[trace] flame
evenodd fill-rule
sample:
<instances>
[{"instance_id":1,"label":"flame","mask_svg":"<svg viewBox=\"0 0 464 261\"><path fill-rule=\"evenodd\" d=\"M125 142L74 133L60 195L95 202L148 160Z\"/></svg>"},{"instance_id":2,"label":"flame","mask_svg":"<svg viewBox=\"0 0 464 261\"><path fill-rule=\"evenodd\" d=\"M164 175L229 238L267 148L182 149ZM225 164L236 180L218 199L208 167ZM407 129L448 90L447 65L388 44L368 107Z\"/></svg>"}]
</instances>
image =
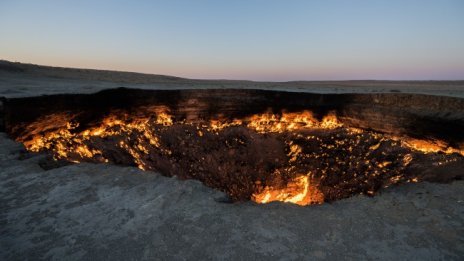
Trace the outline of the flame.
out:
<instances>
[{"instance_id":1,"label":"flame","mask_svg":"<svg viewBox=\"0 0 464 261\"><path fill-rule=\"evenodd\" d=\"M157 139L149 130L150 118L146 117L138 117L131 120L129 115L123 113L110 115L102 120L101 124L85 130L80 133L72 133L79 125L78 123L68 122L63 126L55 130L49 131L43 126L35 126L35 131L31 133L36 133L39 128L46 134L35 134L31 140L21 140L30 151L39 151L43 149L50 149L55 140L74 140L78 137L84 141L92 137L108 137L124 133L130 133L135 130L142 130L145 137L149 139L151 144L159 145ZM314 128L333 129L343 126L337 119L334 113L330 113L323 117L321 121L316 120L310 111L305 111L297 113L288 113L274 114L268 113L253 115L244 119L235 119L231 121L213 120L209 120L208 129L216 132L225 128L233 126L245 125L249 128L261 133L272 132L282 133L288 131L293 131L305 128ZM169 113L167 109L163 108L158 111L152 111L157 114L154 123L165 126L169 126L173 125L173 118ZM48 115L47 122L52 121L52 118ZM82 155L91 155L91 153L85 153ZM67 153L62 152L61 155L67 155Z\"/></svg>"},{"instance_id":2,"label":"flame","mask_svg":"<svg viewBox=\"0 0 464 261\"><path fill-rule=\"evenodd\" d=\"M338 121L338 119L333 111L328 114L320 121L317 120L310 111L304 111L300 112L291 113L283 112L280 114L267 113L257 114L241 119L234 119L231 121L214 119L209 121L209 129L213 131L218 131L228 127L234 126L245 125L249 128L261 133L273 133L271 132L279 133L298 130L305 128L315 128L332 129L344 126Z\"/></svg>"},{"instance_id":3,"label":"flame","mask_svg":"<svg viewBox=\"0 0 464 261\"><path fill-rule=\"evenodd\" d=\"M298 145L292 143L294 142L291 142L287 145L289 145L290 150L287 155L290 159L289 160L290 163L293 162L297 161L298 157L301 153L302 152L302 148Z\"/></svg>"},{"instance_id":4,"label":"flame","mask_svg":"<svg viewBox=\"0 0 464 261\"><path fill-rule=\"evenodd\" d=\"M408 166L414 158L414 153L444 153L448 154L457 153L464 156L464 150L450 147L439 141L428 141L399 137L392 137L356 128L346 128L350 138L331 137L330 142L325 142L317 135L309 135L307 131L303 132L295 132L301 130L332 130L343 127L334 112L330 112L321 119L316 118L309 110L300 112L264 113L233 120L215 119L197 124L195 132L200 139L213 133L217 134L223 129L236 126L244 126L260 134L273 133L293 132L294 137L316 143L321 152L307 152L303 153L303 147L291 141L285 141L288 161L284 171L292 176L298 173L304 173L308 170L298 170L296 166L306 158L321 160L330 156L329 151L343 151L330 159L333 165L354 164L362 163L370 168L366 173L373 176L384 175L390 171L392 167L397 165ZM167 108L161 107L147 109L146 114L135 115L124 112L114 112L101 120L98 124L90 126L82 131L77 131L81 127L74 117L64 114L49 115L38 121L25 127L29 136L19 137L18 141L23 142L27 149L31 151L51 150L54 154L55 159L66 159L74 162L87 161L109 162L101 148L92 145L94 140L111 140L120 149L132 157L131 162L141 169L145 170L150 169L149 161L151 152L159 153L169 157L173 152L162 144L159 130L165 130L175 124L195 124L187 121L175 121ZM324 202L325 198L318 185L310 179L311 175L296 175L284 188L277 186L257 187L256 193L252 194L251 199L259 203L266 203L274 201L288 202L300 205L317 204ZM398 155L398 159L392 161L383 159L371 164L368 155L380 152L385 145L387 140L394 140L396 145L416 151L411 153ZM356 153L356 148L364 142L367 135L372 142L360 158L352 158L352 153ZM390 178L389 185L401 182L418 182L417 178L406 179L402 174L392 173ZM332 165L324 169L318 169L321 175L317 180L329 176ZM276 170L271 170L269 174L276 176L282 175ZM444 161L437 164L444 164L449 161ZM367 194L374 194L370 189Z\"/></svg>"},{"instance_id":5,"label":"flame","mask_svg":"<svg viewBox=\"0 0 464 261\"><path fill-rule=\"evenodd\" d=\"M214 120L210 120L208 128L211 130L216 132L225 128L233 126L238 126L243 124L243 122L241 120L237 119L235 119L231 122L224 121L218 120L212 119Z\"/></svg>"},{"instance_id":6,"label":"flame","mask_svg":"<svg viewBox=\"0 0 464 261\"><path fill-rule=\"evenodd\" d=\"M330 113L323 117L321 124L320 122L322 128L329 129L333 129L338 128L343 126L343 124L339 122L334 112L330 112Z\"/></svg>"},{"instance_id":7,"label":"flame","mask_svg":"<svg viewBox=\"0 0 464 261\"><path fill-rule=\"evenodd\" d=\"M53 149L55 159L68 159L72 153L76 154L83 159L90 159L102 154L102 151L94 148L89 148L86 142L93 137L105 138L122 134L129 134L135 131L143 132L143 136L137 138L134 147L121 141L118 145L128 152L133 158L138 168L145 170L146 168L142 159L144 154L148 154L148 149L143 146L144 138L154 147L160 147L159 138L151 131L149 118L137 118L129 121L129 115L123 113L111 115L103 119L100 125L84 130L78 134L73 132L79 125L78 123L68 122L65 126L58 129L57 130L34 135L31 140L22 141L28 150L37 152L46 149ZM172 117L165 109L156 112L156 117L153 123L165 126L171 126L173 123ZM102 157L102 162L108 162L108 160Z\"/></svg>"},{"instance_id":8,"label":"flame","mask_svg":"<svg viewBox=\"0 0 464 261\"><path fill-rule=\"evenodd\" d=\"M304 112L291 113L287 113L283 112L281 115L268 113L262 114L254 115L245 119L245 122L248 122L247 127L253 129L258 132L262 133L271 132L276 132L280 133L284 132L293 131L305 128L315 128L332 129L337 128L343 126L337 119L334 113L332 111L327 115L323 117L322 121L318 121L313 115L310 111L302 111Z\"/></svg>"},{"instance_id":9,"label":"flame","mask_svg":"<svg viewBox=\"0 0 464 261\"><path fill-rule=\"evenodd\" d=\"M464 150L450 147L445 143L441 141L437 140L433 141L423 140L409 138L407 139L402 139L401 141L403 146L408 147L414 150L422 152L427 154L430 153L436 153L441 152L447 154L451 154L456 153L460 154L464 157Z\"/></svg>"},{"instance_id":10,"label":"flame","mask_svg":"<svg viewBox=\"0 0 464 261\"><path fill-rule=\"evenodd\" d=\"M271 202L276 201L286 202L296 204L303 206L311 204L319 204L324 202L324 195L315 186L311 186L308 175L301 175L288 182L287 186L283 188L265 187L260 193L256 193L252 195L252 200L258 203L262 203L262 204Z\"/></svg>"},{"instance_id":11,"label":"flame","mask_svg":"<svg viewBox=\"0 0 464 261\"><path fill-rule=\"evenodd\" d=\"M173 125L173 123L172 116L167 113L163 111L163 112L158 113L157 116L156 123L165 126L169 126Z\"/></svg>"}]
</instances>

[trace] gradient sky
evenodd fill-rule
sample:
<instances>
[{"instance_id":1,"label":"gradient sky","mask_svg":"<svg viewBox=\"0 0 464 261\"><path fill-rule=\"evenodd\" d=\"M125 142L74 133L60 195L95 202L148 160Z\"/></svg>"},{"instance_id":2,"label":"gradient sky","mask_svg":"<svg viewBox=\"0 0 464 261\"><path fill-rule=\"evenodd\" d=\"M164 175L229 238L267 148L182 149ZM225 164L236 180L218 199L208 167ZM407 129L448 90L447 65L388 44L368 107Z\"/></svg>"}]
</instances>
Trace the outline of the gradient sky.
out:
<instances>
[{"instance_id":1,"label":"gradient sky","mask_svg":"<svg viewBox=\"0 0 464 261\"><path fill-rule=\"evenodd\" d=\"M338 0L236 0L232 1L208 0L122 1L50 0L0 0L0 59L48 65L119 70L172 75L193 78L241 79L283 81L292 80L392 79L451 80L464 79L464 0Z\"/></svg>"}]
</instances>

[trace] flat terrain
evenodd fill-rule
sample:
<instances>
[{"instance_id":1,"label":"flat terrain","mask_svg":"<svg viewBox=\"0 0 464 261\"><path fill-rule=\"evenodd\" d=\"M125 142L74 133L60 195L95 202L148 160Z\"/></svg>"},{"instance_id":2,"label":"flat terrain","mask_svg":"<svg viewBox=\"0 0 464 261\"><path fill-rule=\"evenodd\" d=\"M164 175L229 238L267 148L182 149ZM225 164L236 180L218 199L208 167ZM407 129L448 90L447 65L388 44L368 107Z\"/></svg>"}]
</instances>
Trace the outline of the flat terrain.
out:
<instances>
[{"instance_id":1,"label":"flat terrain","mask_svg":"<svg viewBox=\"0 0 464 261\"><path fill-rule=\"evenodd\" d=\"M326 93L388 93L392 92L411 93L464 97L464 81L305 81L283 82L264 82L221 80L198 80L167 76L124 72L39 66L29 64L13 63L0 60L0 97L19 97L34 96L46 94L73 93L93 93L101 90L121 87L147 89L203 89L212 88L219 89L223 88L236 89L255 89L278 90L301 92Z\"/></svg>"},{"instance_id":2,"label":"flat terrain","mask_svg":"<svg viewBox=\"0 0 464 261\"><path fill-rule=\"evenodd\" d=\"M67 260L251 260L462 260L464 256L464 181L455 181L448 184L428 183L424 182L391 187L374 197L358 196L328 204L303 207L281 203L259 205L252 202L228 204L224 193L208 188L197 181L164 177L154 172L145 172L133 167L122 167L105 164L82 164L62 166L48 166L45 155L27 153L22 145L11 140L4 133L0 133L0 260L33 260L42 259ZM62 93L92 93L100 90L120 87L154 89L217 88L246 88L331 93L380 93L399 92L464 97L464 81L442 82L399 82L375 81L262 83L246 81L192 80L173 77L119 72L44 67L0 61L0 97L12 98Z\"/></svg>"}]
</instances>

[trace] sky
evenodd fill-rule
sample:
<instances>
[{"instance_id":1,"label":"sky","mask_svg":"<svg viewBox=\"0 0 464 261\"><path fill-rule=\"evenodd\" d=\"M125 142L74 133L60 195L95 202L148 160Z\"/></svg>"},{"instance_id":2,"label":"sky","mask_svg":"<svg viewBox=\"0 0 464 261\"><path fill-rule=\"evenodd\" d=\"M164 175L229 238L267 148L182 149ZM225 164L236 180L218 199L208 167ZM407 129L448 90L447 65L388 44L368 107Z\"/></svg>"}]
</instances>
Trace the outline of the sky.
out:
<instances>
[{"instance_id":1,"label":"sky","mask_svg":"<svg viewBox=\"0 0 464 261\"><path fill-rule=\"evenodd\" d=\"M171 75L191 78L214 79L241 79L270 81L380 79L389 80L464 80L464 0L458 0L229 0L168 0L162 1L50 0L0 0L0 59L45 65L116 70Z\"/></svg>"}]
</instances>

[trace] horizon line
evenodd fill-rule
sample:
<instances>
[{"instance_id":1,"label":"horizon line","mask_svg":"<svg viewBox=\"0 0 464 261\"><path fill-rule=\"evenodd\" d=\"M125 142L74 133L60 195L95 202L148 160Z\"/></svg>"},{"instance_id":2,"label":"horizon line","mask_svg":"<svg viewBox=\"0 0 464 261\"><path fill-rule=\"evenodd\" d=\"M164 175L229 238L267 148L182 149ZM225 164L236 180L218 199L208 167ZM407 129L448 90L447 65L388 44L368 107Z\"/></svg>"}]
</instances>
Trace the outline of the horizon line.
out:
<instances>
[{"instance_id":1,"label":"horizon line","mask_svg":"<svg viewBox=\"0 0 464 261\"><path fill-rule=\"evenodd\" d=\"M277 81L262 80L240 79L214 78L192 78L174 75L166 74L161 74L144 72L136 71L129 71L114 69L95 68L87 67L77 67L57 65L44 64L40 64L31 62L13 61L1 58L0 57L0 62L12 63L30 66L44 67L48 67L58 69L85 70L92 71L113 72L122 73L137 74L151 76L155 76L170 77L187 80L212 81L243 81L261 83L281 83L304 82L370 82L376 82L374 81L383 82L451 82L459 82L464 81L464 77L461 79L420 79L422 80L414 79L395 79L367 78L363 79L357 78L358 79L350 78L346 79L330 80L325 79L307 80L301 79L297 80Z\"/></svg>"}]
</instances>

